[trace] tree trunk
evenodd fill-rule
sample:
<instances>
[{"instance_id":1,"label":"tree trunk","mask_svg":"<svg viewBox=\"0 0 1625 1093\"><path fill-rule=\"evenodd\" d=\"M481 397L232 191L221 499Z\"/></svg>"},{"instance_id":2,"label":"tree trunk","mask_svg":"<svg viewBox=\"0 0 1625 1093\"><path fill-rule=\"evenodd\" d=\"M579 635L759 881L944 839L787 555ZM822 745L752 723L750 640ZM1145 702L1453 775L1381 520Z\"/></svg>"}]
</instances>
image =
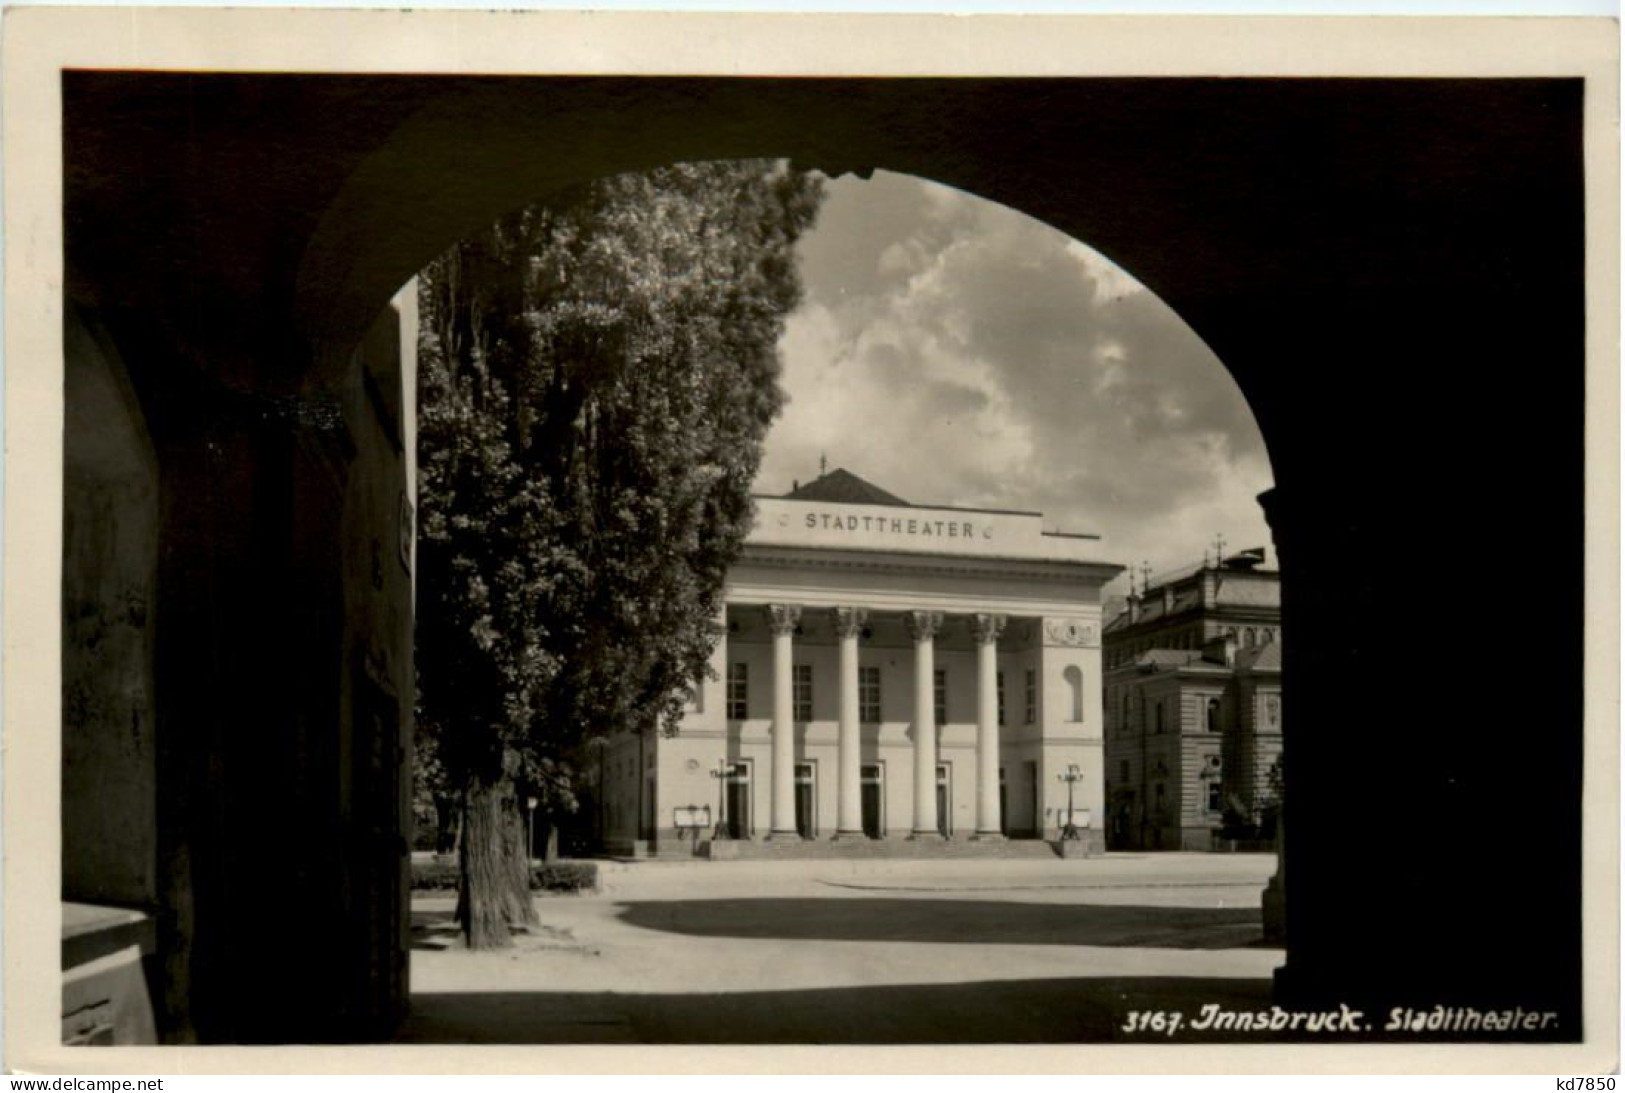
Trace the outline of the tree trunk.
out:
<instances>
[{"instance_id":1,"label":"tree trunk","mask_svg":"<svg viewBox=\"0 0 1625 1093\"><path fill-rule=\"evenodd\" d=\"M505 777L493 784L472 781L465 791L461 859L462 869L457 917L469 949L491 949L510 946L512 929L539 925L530 893L529 865L526 859L525 832L512 781Z\"/></svg>"},{"instance_id":2,"label":"tree trunk","mask_svg":"<svg viewBox=\"0 0 1625 1093\"><path fill-rule=\"evenodd\" d=\"M556 823L549 822L546 829L543 858L547 862L551 863L559 860L559 829Z\"/></svg>"}]
</instances>

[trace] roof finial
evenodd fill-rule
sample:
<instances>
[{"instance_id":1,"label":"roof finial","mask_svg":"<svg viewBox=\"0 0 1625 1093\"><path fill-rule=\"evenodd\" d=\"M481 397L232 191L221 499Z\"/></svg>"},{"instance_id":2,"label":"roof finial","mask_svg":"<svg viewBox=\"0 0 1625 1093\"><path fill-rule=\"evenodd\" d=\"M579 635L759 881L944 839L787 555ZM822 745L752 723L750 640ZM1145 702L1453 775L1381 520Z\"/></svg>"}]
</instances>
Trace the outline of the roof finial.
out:
<instances>
[{"instance_id":1,"label":"roof finial","mask_svg":"<svg viewBox=\"0 0 1625 1093\"><path fill-rule=\"evenodd\" d=\"M821 451L820 456L819 473L821 478L826 473L827 461L824 453Z\"/></svg>"}]
</instances>

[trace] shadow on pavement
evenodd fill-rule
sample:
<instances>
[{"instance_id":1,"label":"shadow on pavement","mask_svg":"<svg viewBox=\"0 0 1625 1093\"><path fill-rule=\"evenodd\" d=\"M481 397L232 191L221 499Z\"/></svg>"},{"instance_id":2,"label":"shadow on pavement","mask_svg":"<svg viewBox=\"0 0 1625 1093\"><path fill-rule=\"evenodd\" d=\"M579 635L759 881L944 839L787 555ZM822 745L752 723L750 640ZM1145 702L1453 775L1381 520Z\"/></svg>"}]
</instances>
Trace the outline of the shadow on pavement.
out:
<instances>
[{"instance_id":1,"label":"shadow on pavement","mask_svg":"<svg viewBox=\"0 0 1625 1093\"><path fill-rule=\"evenodd\" d=\"M1225 949L1263 946L1261 912L1257 907L1227 909L1034 903L996 901L864 898L830 899L766 898L631 902L620 905L619 916L627 924L651 930L711 938L1055 945L1191 949Z\"/></svg>"},{"instance_id":2,"label":"shadow on pavement","mask_svg":"<svg viewBox=\"0 0 1625 1093\"><path fill-rule=\"evenodd\" d=\"M414 951L435 952L464 949L464 937L452 911L414 909L412 913L410 950ZM571 932L550 926L543 922L530 929L511 927L510 934L514 939L516 949L531 951L544 949L580 952L590 950L576 942Z\"/></svg>"},{"instance_id":3,"label":"shadow on pavement","mask_svg":"<svg viewBox=\"0 0 1625 1093\"><path fill-rule=\"evenodd\" d=\"M658 994L487 992L413 995L411 1014L396 1039L408 1043L683 1043L828 1044L1168 1042L1166 1035L1127 1035L1122 1028L1130 1010L1181 1009L1194 1018L1204 1003L1254 1011L1271 1006L1269 979L1143 978L1066 978L710 994ZM1271 1040L1270 1035L1204 1035L1185 1031L1177 1040Z\"/></svg>"}]
</instances>

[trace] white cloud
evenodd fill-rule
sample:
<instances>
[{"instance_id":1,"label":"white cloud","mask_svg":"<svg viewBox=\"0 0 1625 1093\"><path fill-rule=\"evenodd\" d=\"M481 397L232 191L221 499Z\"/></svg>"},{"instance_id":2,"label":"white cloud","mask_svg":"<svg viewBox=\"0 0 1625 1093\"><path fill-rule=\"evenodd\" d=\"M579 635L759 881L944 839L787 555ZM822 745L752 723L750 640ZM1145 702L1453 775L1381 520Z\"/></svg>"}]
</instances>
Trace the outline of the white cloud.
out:
<instances>
[{"instance_id":1,"label":"white cloud","mask_svg":"<svg viewBox=\"0 0 1625 1093\"><path fill-rule=\"evenodd\" d=\"M1257 426L1229 374L1181 320L1134 279L1088 247L1006 208L919 180L879 172L871 182L838 179L816 227L799 249L807 301L790 319L782 345L790 404L770 435L757 491L776 494L816 475L820 456L912 501L1045 511L1048 525L1104 534L1116 559L1166 569L1198 558L1216 532L1236 547L1269 542L1255 496L1272 483Z\"/></svg>"}]
</instances>

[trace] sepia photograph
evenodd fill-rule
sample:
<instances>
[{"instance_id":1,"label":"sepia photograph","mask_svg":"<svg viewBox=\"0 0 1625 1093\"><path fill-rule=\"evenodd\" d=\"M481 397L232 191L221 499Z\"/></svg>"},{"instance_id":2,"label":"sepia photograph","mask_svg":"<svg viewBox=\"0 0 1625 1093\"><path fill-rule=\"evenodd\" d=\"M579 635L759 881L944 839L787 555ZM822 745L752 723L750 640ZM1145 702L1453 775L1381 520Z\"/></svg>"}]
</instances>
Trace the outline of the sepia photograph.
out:
<instances>
[{"instance_id":1,"label":"sepia photograph","mask_svg":"<svg viewBox=\"0 0 1625 1093\"><path fill-rule=\"evenodd\" d=\"M438 1047L473 1069L803 1070L810 1064L720 1047L815 1047L830 1068L871 1046L898 1068L1203 1069L1227 1051L1231 1069L1558 1072L1618 1066L1618 28L1606 20L1298 20L36 9L6 16L5 1065L14 1072L426 1070Z\"/></svg>"}]
</instances>

